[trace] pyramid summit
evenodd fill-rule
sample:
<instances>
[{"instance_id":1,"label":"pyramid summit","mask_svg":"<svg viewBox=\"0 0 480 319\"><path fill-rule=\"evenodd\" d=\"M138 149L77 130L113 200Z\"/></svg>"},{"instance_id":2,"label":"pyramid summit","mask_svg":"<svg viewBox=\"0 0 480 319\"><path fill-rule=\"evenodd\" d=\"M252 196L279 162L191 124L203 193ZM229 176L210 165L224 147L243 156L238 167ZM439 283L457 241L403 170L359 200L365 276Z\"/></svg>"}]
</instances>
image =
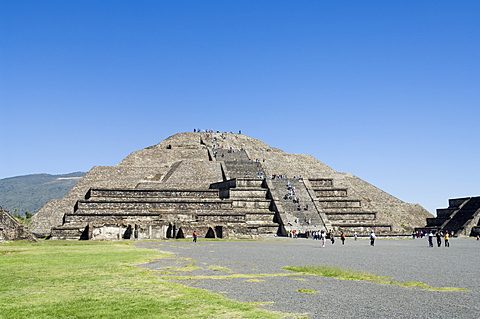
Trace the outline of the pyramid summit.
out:
<instances>
[{"instance_id":1,"label":"pyramid summit","mask_svg":"<svg viewBox=\"0 0 480 319\"><path fill-rule=\"evenodd\" d=\"M62 199L49 201L32 219L34 233L58 239L153 239L189 237L194 230L202 237L231 238L252 238L264 235L287 235L294 231L301 234L317 230L340 231L347 233L366 234L373 230L380 235L406 235L432 215L419 205L406 203L351 174L338 172L309 155L287 153L246 135L231 133L196 132L192 133L179 133L169 137L158 144L132 153L115 166L95 166Z\"/></svg>"}]
</instances>

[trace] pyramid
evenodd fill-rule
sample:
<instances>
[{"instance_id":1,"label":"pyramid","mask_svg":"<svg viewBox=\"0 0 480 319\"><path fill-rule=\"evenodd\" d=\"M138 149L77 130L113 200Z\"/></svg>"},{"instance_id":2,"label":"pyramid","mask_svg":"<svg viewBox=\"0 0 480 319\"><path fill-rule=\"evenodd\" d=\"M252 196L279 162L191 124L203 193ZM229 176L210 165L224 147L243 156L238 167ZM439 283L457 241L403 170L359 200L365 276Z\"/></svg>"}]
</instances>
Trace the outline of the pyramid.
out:
<instances>
[{"instance_id":1,"label":"pyramid","mask_svg":"<svg viewBox=\"0 0 480 319\"><path fill-rule=\"evenodd\" d=\"M33 234L29 232L27 228L10 215L9 212L0 207L0 242L7 240L22 240L37 241L37 238Z\"/></svg>"},{"instance_id":2,"label":"pyramid","mask_svg":"<svg viewBox=\"0 0 480 319\"><path fill-rule=\"evenodd\" d=\"M443 232L447 231L458 236L480 236L480 196L473 197L455 198L449 200L449 206L446 208L441 208L437 209L437 213L435 218L427 218L425 227L420 227L416 228L416 231L422 231L426 233L431 231L435 232L439 231Z\"/></svg>"},{"instance_id":3,"label":"pyramid","mask_svg":"<svg viewBox=\"0 0 480 319\"><path fill-rule=\"evenodd\" d=\"M219 238L253 238L272 235L286 236L295 231L300 234L306 234L310 231L323 230L350 233L366 234L373 230L379 235L407 235L432 215L419 205L406 203L351 174L338 172L309 155L288 153L270 146L259 140L241 134L213 132L177 133L156 145L132 153L115 166L97 166L92 168L64 198L48 202L32 219L34 233L57 239L153 239L189 237L194 230L202 237Z\"/></svg>"}]
</instances>

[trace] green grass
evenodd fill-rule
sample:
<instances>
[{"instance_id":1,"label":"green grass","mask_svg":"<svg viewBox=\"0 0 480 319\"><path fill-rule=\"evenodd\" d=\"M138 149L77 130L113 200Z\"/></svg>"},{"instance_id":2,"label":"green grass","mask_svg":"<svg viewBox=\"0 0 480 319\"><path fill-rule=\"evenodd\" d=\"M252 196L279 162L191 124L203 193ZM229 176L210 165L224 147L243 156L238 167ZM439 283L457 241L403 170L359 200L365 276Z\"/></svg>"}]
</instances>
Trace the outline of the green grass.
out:
<instances>
[{"instance_id":1,"label":"green grass","mask_svg":"<svg viewBox=\"0 0 480 319\"><path fill-rule=\"evenodd\" d=\"M214 265L210 265L208 268L211 270L216 271L228 271L226 272L230 271L230 269L223 267Z\"/></svg>"},{"instance_id":2,"label":"green grass","mask_svg":"<svg viewBox=\"0 0 480 319\"><path fill-rule=\"evenodd\" d=\"M313 275L327 277L331 277L343 280L356 280L369 282L377 284L398 286L406 288L417 288L432 291L468 291L468 289L449 287L432 287L425 284L426 283L412 281L406 282L399 282L390 277L374 275L366 272L362 272L329 266L288 266L283 268L283 269L309 275Z\"/></svg>"},{"instance_id":3,"label":"green grass","mask_svg":"<svg viewBox=\"0 0 480 319\"><path fill-rule=\"evenodd\" d=\"M172 258L172 256L155 250L135 248L130 242L97 242L43 241L39 243L17 242L4 243L0 245L0 279L0 318L10 319L23 318L144 318L278 318L287 317L287 314L274 313L258 308L256 304L235 302L217 294L172 283L163 280L146 269L132 266L161 258Z\"/></svg>"},{"instance_id":4,"label":"green grass","mask_svg":"<svg viewBox=\"0 0 480 319\"><path fill-rule=\"evenodd\" d=\"M178 275L172 274L166 273L168 274L161 274L162 277L168 280L191 280L204 279L221 280L225 280L243 278L257 278L278 277L288 277L293 275L289 273L269 274L238 274L234 273L229 275Z\"/></svg>"},{"instance_id":5,"label":"green grass","mask_svg":"<svg viewBox=\"0 0 480 319\"><path fill-rule=\"evenodd\" d=\"M318 291L309 289L298 289L297 291L308 294L314 294L318 293Z\"/></svg>"}]
</instances>

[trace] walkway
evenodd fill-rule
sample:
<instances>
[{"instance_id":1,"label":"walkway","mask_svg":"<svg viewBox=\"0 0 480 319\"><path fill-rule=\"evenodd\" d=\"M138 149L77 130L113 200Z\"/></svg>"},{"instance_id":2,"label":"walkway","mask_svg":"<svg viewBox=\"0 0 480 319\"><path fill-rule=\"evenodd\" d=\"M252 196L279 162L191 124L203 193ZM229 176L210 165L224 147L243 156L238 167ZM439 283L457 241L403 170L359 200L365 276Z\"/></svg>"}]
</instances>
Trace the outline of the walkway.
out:
<instances>
[{"instance_id":1,"label":"walkway","mask_svg":"<svg viewBox=\"0 0 480 319\"><path fill-rule=\"evenodd\" d=\"M183 267L193 263L202 269L178 273L178 275L201 276L192 280L175 281L189 286L220 293L231 299L247 302L264 302L267 309L291 313L303 313L312 318L476 318L480 312L480 277L478 273L480 242L472 239L452 239L450 248L428 248L427 239L377 240L375 247L369 247L369 240L348 238L344 247L338 240L333 246L329 241L324 249L319 242L309 239L291 239L264 241L200 241L195 244L189 241L138 242L137 247L148 247L172 253L180 257L172 260L159 260L140 266L155 270L168 266ZM471 289L465 292L437 292L409 289L396 286L381 285L358 281L347 281L330 278L298 275L281 269L288 265L320 265L324 264L363 271L394 278L399 281L419 281L435 287L454 287ZM233 275L244 274L244 278L206 279L202 276ZM307 289L319 292L315 294L301 293L298 289Z\"/></svg>"}]
</instances>

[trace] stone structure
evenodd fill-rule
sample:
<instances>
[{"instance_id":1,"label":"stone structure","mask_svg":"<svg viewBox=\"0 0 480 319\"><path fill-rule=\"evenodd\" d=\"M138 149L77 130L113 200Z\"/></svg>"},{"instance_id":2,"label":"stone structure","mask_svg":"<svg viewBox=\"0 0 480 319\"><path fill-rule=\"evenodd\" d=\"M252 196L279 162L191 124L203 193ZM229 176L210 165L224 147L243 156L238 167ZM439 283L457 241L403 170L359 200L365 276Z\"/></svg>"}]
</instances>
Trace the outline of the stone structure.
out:
<instances>
[{"instance_id":1,"label":"stone structure","mask_svg":"<svg viewBox=\"0 0 480 319\"><path fill-rule=\"evenodd\" d=\"M309 155L289 154L243 134L223 133L180 133L166 139L158 144L132 153L114 167L93 167L63 199L51 201L33 216L34 233L61 239L181 238L190 236L195 229L202 237L228 238L253 237L264 235L285 235L294 230L300 233L323 229L366 234L372 230L381 235L401 235L409 233L431 215L418 204L407 204L360 179L348 173L339 173ZM291 192L294 198L286 198Z\"/></svg>"},{"instance_id":2,"label":"stone structure","mask_svg":"<svg viewBox=\"0 0 480 319\"><path fill-rule=\"evenodd\" d=\"M434 230L432 231L445 231L454 232L455 235L468 236L475 236L480 235L480 197L467 197L463 198L449 199L449 207L437 209L437 218L427 218L427 223L425 227L415 229L417 230L426 231Z\"/></svg>"},{"instance_id":3,"label":"stone structure","mask_svg":"<svg viewBox=\"0 0 480 319\"><path fill-rule=\"evenodd\" d=\"M0 241L9 240L26 240L37 241L36 237L27 230L25 226L21 224L10 215L7 211L0 207Z\"/></svg>"}]
</instances>

